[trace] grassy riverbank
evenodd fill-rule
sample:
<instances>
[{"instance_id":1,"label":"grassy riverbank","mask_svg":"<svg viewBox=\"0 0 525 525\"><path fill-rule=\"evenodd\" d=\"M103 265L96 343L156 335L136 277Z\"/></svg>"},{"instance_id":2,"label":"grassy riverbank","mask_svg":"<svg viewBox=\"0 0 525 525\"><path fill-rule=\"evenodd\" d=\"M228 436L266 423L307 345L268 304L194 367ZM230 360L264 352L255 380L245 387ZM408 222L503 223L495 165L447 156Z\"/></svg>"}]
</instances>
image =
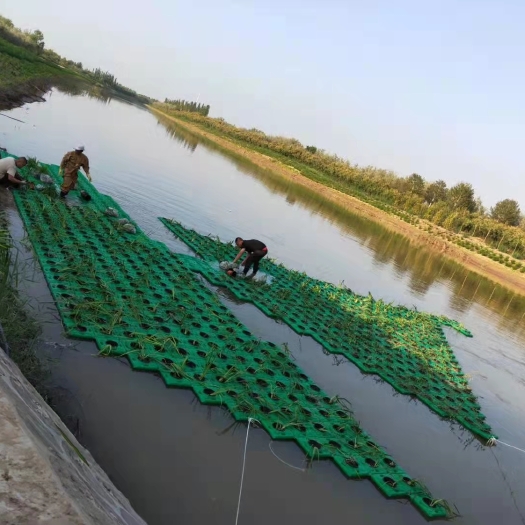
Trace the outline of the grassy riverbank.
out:
<instances>
[{"instance_id":1,"label":"grassy riverbank","mask_svg":"<svg viewBox=\"0 0 525 525\"><path fill-rule=\"evenodd\" d=\"M53 82L66 76L75 76L72 72L49 62L43 59L34 53L0 38L0 108L10 108L21 102L39 99L42 93L46 91Z\"/></svg>"},{"instance_id":2,"label":"grassy riverbank","mask_svg":"<svg viewBox=\"0 0 525 525\"><path fill-rule=\"evenodd\" d=\"M518 294L525 295L525 275L522 261L489 246L479 239L472 236L468 237L465 232L457 233L393 206L387 206L382 203L354 190L350 185L327 174L268 150L255 147L248 143L222 135L212 128L205 127L194 120L195 116L182 112L168 114L154 106L149 106L151 110L166 117L193 134L210 140L225 150L243 158L262 168L272 172L299 185L310 189L328 200L379 223L393 231L403 234L414 243L427 246L460 263L468 269L511 289Z\"/></svg>"},{"instance_id":3,"label":"grassy riverbank","mask_svg":"<svg viewBox=\"0 0 525 525\"><path fill-rule=\"evenodd\" d=\"M44 36L40 31L24 31L16 27L12 21L0 15L0 109L12 108L27 102L43 100L42 95L53 85L59 82L64 83L71 80L80 81L117 97L121 97L133 103L144 104L152 102L150 98L140 94L118 82L115 76L99 68L92 70L84 69L81 62L74 62L45 47Z\"/></svg>"},{"instance_id":4,"label":"grassy riverbank","mask_svg":"<svg viewBox=\"0 0 525 525\"><path fill-rule=\"evenodd\" d=\"M4 90L18 86L32 80L50 78L63 75L68 74L67 70L49 62L32 52L0 38L0 88Z\"/></svg>"}]
</instances>

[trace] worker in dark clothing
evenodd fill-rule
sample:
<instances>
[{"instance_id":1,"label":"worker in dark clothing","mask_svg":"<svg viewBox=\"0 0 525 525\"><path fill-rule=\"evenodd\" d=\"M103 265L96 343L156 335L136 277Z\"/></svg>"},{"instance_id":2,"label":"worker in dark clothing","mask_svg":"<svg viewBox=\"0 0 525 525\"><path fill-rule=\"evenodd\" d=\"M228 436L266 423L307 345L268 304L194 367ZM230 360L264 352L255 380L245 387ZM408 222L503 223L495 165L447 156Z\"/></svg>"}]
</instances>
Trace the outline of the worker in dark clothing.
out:
<instances>
[{"instance_id":1,"label":"worker in dark clothing","mask_svg":"<svg viewBox=\"0 0 525 525\"><path fill-rule=\"evenodd\" d=\"M251 266L253 265L253 273L249 276L254 278L259 268L259 261L268 254L268 250L265 244L258 240L253 239L251 240L244 240L238 236L234 242L240 250L233 263L235 264L243 255L246 251L249 254L242 264L244 267L243 274L246 276Z\"/></svg>"}]
</instances>

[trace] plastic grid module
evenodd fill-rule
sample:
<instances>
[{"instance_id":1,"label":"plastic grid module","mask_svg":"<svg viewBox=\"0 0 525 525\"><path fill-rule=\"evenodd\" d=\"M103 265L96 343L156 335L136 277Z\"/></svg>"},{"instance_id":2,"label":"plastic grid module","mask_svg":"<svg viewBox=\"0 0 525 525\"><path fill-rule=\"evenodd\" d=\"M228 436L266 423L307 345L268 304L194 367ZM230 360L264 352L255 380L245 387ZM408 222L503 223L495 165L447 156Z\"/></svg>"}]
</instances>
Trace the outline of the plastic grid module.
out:
<instances>
[{"instance_id":1,"label":"plastic grid module","mask_svg":"<svg viewBox=\"0 0 525 525\"><path fill-rule=\"evenodd\" d=\"M252 303L268 316L284 322L300 335L312 336L327 352L344 356L359 367L362 372L377 375L400 393L415 396L440 416L458 422L478 437L488 440L493 434L449 344L442 328L448 326L471 338L471 333L455 321L375 300L370 296L360 296L343 287L314 279L264 258L261 262L261 269L273 277L271 285L243 279L233 279L209 264L213 261L232 260L239 251L233 244L223 243L216 237L202 235L172 220L160 219L165 226L200 256L201 260L188 260L188 269L200 274L212 284L226 288L241 300Z\"/></svg>"},{"instance_id":2,"label":"plastic grid module","mask_svg":"<svg viewBox=\"0 0 525 525\"><path fill-rule=\"evenodd\" d=\"M68 335L95 341L102 355L128 358L133 369L158 373L169 387L192 389L203 404L226 407L237 421L246 421L250 417L256 418L274 440L295 440L310 460L330 458L349 479L370 479L386 497L407 498L428 518L443 518L449 515L448 507L439 500L433 500L426 489L408 476L359 426L345 402L336 397L330 398L298 368L284 351L272 343L258 340L233 315L194 273L188 271L190 257L173 255L166 246L150 239L138 229L135 235L119 230L117 219L103 215L107 205L115 208L121 217L125 214L111 198L99 194L93 187L81 180L80 187L92 196L90 203L72 207L44 192L26 190L14 193L16 202ZM52 175L58 183L56 166L51 168Z\"/></svg>"}]
</instances>

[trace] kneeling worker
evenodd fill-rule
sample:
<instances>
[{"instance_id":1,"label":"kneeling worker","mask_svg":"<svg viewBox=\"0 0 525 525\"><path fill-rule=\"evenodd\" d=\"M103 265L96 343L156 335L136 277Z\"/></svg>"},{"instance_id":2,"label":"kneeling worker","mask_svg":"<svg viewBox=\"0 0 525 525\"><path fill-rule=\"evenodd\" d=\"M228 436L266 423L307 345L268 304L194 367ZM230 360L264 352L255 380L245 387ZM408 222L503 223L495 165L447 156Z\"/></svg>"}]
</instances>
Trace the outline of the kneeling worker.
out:
<instances>
[{"instance_id":1,"label":"kneeling worker","mask_svg":"<svg viewBox=\"0 0 525 525\"><path fill-rule=\"evenodd\" d=\"M11 157L7 157L0 160L0 184L7 185L21 186L26 184L26 181L19 176L17 172L17 168L23 168L27 163L27 159L24 157L20 157L16 160Z\"/></svg>"},{"instance_id":2,"label":"kneeling worker","mask_svg":"<svg viewBox=\"0 0 525 525\"><path fill-rule=\"evenodd\" d=\"M65 198L69 192L74 189L78 179L78 170L82 167L90 183L92 181L89 171L89 161L87 157L83 152L84 150L84 146L78 146L72 151L65 154L60 165L60 175L63 171L63 182L60 194L61 198Z\"/></svg>"},{"instance_id":3,"label":"kneeling worker","mask_svg":"<svg viewBox=\"0 0 525 525\"><path fill-rule=\"evenodd\" d=\"M253 272L250 277L255 276L259 268L259 263L262 258L268 254L268 250L265 244L258 240L253 239L251 240L244 240L240 237L236 237L235 242L240 251L232 263L236 263L246 251L249 254L242 264L244 265L243 274L246 276L253 263Z\"/></svg>"}]
</instances>

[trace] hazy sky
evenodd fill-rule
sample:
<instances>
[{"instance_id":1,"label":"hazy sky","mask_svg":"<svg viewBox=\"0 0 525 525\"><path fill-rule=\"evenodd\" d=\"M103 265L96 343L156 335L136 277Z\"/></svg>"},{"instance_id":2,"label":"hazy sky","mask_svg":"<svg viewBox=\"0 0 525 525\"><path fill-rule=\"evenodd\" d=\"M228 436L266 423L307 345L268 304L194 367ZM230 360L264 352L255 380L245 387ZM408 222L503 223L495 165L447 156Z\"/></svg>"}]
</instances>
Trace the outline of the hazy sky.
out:
<instances>
[{"instance_id":1,"label":"hazy sky","mask_svg":"<svg viewBox=\"0 0 525 525\"><path fill-rule=\"evenodd\" d=\"M85 66L111 70L124 85L157 98L183 98L210 103L212 116L220 116L238 125L259 128L269 133L292 136L357 162L394 170L404 176L416 171L428 179L444 178L450 184L463 180L471 182L487 205L506 197L519 199L525 211L525 162L523 158L525 130L525 57L525 0L446 0L421 2L413 0L373 0L357 2L350 0L200 0L151 0L144 2L117 0L90 0L82 3L63 0L0 0L0 13L22 28L42 29L47 46Z\"/></svg>"}]
</instances>

